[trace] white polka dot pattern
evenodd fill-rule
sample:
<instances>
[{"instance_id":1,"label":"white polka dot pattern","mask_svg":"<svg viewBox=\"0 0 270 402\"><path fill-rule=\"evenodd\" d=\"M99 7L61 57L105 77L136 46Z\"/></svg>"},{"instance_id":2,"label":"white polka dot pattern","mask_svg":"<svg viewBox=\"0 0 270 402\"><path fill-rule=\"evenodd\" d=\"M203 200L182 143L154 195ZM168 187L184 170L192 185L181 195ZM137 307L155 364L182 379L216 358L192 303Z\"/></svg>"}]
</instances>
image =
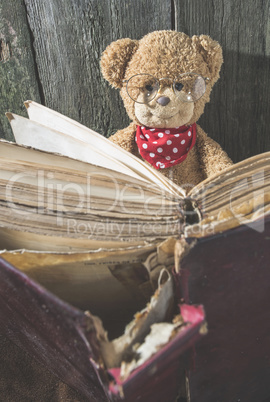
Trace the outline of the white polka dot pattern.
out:
<instances>
[{"instance_id":1,"label":"white polka dot pattern","mask_svg":"<svg viewBox=\"0 0 270 402\"><path fill-rule=\"evenodd\" d=\"M163 129L158 128L158 129L137 126L136 138L135 139L141 156L153 166L157 169L162 169L181 163L186 159L188 152L192 149L195 144L196 138L196 125L195 123L189 127L183 126L175 128Z\"/></svg>"}]
</instances>

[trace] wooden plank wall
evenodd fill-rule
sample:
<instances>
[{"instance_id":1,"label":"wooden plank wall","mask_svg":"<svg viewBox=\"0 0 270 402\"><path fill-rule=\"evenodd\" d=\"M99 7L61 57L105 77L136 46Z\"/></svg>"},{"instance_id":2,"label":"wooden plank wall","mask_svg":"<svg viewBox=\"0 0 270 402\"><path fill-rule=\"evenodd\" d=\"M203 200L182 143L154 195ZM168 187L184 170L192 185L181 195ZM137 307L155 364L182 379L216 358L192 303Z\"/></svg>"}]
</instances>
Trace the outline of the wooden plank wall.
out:
<instances>
[{"instance_id":1,"label":"wooden plank wall","mask_svg":"<svg viewBox=\"0 0 270 402\"><path fill-rule=\"evenodd\" d=\"M9 139L13 137L3 113L8 110L22 114L24 100L33 99L57 110L107 136L128 125L129 121L118 94L102 79L98 62L102 52L111 41L124 37L138 39L149 32L160 29L175 29L191 35L204 33L209 35L221 43L224 53L224 64L220 79L213 91L211 101L200 120L200 124L210 136L218 141L236 162L254 154L270 150L269 124L270 120L270 0L218 0L214 1L188 0L11 0L0 3L0 51L1 55L0 72L1 95L0 100L0 136Z\"/></svg>"}]
</instances>

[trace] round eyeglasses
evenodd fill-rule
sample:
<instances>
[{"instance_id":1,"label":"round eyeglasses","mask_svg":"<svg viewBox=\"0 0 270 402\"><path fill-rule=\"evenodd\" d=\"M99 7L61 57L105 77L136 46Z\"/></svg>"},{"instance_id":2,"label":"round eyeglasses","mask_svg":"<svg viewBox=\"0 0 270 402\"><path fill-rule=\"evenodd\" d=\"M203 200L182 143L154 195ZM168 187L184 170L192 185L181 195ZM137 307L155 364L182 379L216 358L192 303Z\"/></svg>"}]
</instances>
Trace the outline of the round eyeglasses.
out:
<instances>
[{"instance_id":1,"label":"round eyeglasses","mask_svg":"<svg viewBox=\"0 0 270 402\"><path fill-rule=\"evenodd\" d=\"M209 79L201 76L200 74L190 72L179 75L176 79L166 78L162 78L158 79L150 74L137 74L124 81L126 84L126 89L130 98L137 103L146 104L154 99L162 86L170 86L172 85L175 95L184 102L195 102L203 96L206 90L206 84Z\"/></svg>"}]
</instances>

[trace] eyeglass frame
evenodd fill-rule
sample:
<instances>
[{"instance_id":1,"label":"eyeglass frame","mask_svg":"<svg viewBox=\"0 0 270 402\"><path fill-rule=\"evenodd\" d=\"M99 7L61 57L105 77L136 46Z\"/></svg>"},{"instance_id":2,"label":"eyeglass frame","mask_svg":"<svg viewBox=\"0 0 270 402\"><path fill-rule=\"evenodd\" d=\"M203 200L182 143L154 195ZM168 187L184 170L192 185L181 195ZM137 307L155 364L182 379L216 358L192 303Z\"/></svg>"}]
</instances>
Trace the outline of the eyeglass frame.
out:
<instances>
[{"instance_id":1,"label":"eyeglass frame","mask_svg":"<svg viewBox=\"0 0 270 402\"><path fill-rule=\"evenodd\" d=\"M147 104L147 102L139 102L131 97L127 89L128 83L131 79L137 76L143 75L147 75L148 76L153 77L158 84L158 88L155 95L149 102L155 99L156 95L158 94L160 90L160 86L159 82L163 80L168 80L172 81L172 87L175 94L181 101L189 103L194 102L198 100L205 94L206 90L206 83L210 81L210 77L204 77L200 74L192 72L181 73L177 78L171 78L167 77L161 78L157 78L151 74L147 73L142 73L136 74L132 76L128 79L126 80L122 80L123 83L126 83L126 91L129 97L136 103L143 104ZM202 78L205 82L205 89L203 93L198 99L189 101L190 100L186 100L180 99L180 98L175 91L175 80L179 79L179 77L184 76L186 75L196 75Z\"/></svg>"}]
</instances>

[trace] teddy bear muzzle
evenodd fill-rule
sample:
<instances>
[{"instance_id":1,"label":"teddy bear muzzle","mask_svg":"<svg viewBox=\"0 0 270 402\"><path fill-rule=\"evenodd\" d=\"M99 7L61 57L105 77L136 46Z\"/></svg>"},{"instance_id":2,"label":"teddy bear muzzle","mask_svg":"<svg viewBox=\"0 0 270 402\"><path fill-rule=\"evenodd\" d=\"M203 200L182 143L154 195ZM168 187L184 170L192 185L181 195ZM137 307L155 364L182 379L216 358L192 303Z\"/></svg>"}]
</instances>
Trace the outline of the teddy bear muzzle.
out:
<instances>
[{"instance_id":1,"label":"teddy bear muzzle","mask_svg":"<svg viewBox=\"0 0 270 402\"><path fill-rule=\"evenodd\" d=\"M164 106L165 106L170 102L170 98L166 96L160 96L156 101L159 105Z\"/></svg>"}]
</instances>

